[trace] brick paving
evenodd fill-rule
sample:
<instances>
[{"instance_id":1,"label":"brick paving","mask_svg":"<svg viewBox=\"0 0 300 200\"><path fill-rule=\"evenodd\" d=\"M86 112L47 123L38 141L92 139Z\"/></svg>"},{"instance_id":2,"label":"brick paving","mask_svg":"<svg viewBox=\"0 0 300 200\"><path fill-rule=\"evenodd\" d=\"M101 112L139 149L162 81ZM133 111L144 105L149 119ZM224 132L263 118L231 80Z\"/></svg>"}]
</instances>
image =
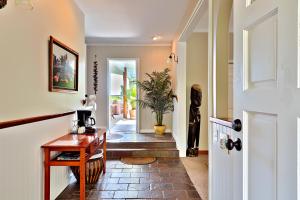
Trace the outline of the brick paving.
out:
<instances>
[{"instance_id":1,"label":"brick paving","mask_svg":"<svg viewBox=\"0 0 300 200\"><path fill-rule=\"evenodd\" d=\"M147 165L128 165L124 164L118 160L107 161L107 173L100 178L97 184L89 185L86 186L86 200L115 199L162 199L195 200L201 200L201 199L189 177L182 163L179 158L158 158L157 162ZM71 183L57 199L58 200L75 200L79 199L79 185L75 183Z\"/></svg>"}]
</instances>

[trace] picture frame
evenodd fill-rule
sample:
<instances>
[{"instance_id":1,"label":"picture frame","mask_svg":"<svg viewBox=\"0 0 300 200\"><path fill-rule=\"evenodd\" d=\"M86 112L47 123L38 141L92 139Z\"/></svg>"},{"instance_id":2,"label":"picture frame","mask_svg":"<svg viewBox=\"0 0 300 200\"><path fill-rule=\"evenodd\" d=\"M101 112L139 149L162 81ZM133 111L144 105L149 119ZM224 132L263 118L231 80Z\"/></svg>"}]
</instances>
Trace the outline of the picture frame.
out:
<instances>
[{"instance_id":1,"label":"picture frame","mask_svg":"<svg viewBox=\"0 0 300 200\"><path fill-rule=\"evenodd\" d=\"M52 36L50 36L49 45L49 91L52 92L75 93L78 91L78 73L79 57L79 53L74 50L58 40Z\"/></svg>"}]
</instances>

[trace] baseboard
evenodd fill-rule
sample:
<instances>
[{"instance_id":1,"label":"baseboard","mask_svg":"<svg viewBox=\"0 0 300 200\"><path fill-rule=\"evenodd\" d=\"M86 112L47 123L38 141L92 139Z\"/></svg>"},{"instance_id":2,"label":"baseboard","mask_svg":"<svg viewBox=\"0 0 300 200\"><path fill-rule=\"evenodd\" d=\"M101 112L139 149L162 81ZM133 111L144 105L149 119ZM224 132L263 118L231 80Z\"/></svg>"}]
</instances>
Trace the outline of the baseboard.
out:
<instances>
[{"instance_id":1,"label":"baseboard","mask_svg":"<svg viewBox=\"0 0 300 200\"><path fill-rule=\"evenodd\" d=\"M209 154L208 150L199 150L198 153L200 155L208 155Z\"/></svg>"},{"instance_id":2,"label":"baseboard","mask_svg":"<svg viewBox=\"0 0 300 200\"><path fill-rule=\"evenodd\" d=\"M141 133L154 133L154 130L152 129L142 129L138 132ZM165 133L171 133L172 132L171 129L166 129Z\"/></svg>"}]
</instances>

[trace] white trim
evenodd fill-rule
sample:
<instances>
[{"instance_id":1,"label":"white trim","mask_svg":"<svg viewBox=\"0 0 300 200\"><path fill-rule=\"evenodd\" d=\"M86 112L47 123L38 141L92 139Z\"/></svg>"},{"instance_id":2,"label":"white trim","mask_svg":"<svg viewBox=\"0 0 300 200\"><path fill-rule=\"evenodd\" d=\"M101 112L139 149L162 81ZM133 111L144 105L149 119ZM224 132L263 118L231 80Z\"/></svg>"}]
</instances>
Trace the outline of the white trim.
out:
<instances>
[{"instance_id":1,"label":"white trim","mask_svg":"<svg viewBox=\"0 0 300 200\"><path fill-rule=\"evenodd\" d=\"M135 60L136 64L136 80L140 80L140 68L139 63L140 65L140 59L138 58L107 58L107 105L106 105L108 109L107 118L107 124L108 130L110 127L110 107L110 103L109 98L110 94L110 74L111 70L109 65L109 61L112 60L117 60L121 61L124 60ZM140 127L140 110L138 105L136 108L136 131L138 134ZM137 90L137 99L139 98L140 94L139 90Z\"/></svg>"},{"instance_id":2,"label":"white trim","mask_svg":"<svg viewBox=\"0 0 300 200\"><path fill-rule=\"evenodd\" d=\"M208 9L209 9L208 13L209 15L208 36L208 117L214 116L215 118L214 108L213 87L213 76L214 78L213 71L214 59L213 55L214 37L214 7L215 2L213 1L209 1ZM208 199L213 200L214 200L213 187L213 173L212 166L214 165L213 158L213 151L212 147L213 141L213 124L209 122L208 127L208 143L209 153L208 158L209 156L208 183Z\"/></svg>"},{"instance_id":3,"label":"white trim","mask_svg":"<svg viewBox=\"0 0 300 200\"><path fill-rule=\"evenodd\" d=\"M139 133L143 133L141 134L146 133L154 133L154 129L141 129ZM165 133L172 133L172 130L170 129L166 129Z\"/></svg>"},{"instance_id":4,"label":"white trim","mask_svg":"<svg viewBox=\"0 0 300 200\"><path fill-rule=\"evenodd\" d=\"M106 86L107 90L106 92L107 94L107 102L106 106L107 110L106 122L107 120L106 126L107 124L107 130L109 130L110 126L110 118L109 114L111 113L110 104L110 88L111 90L110 83L110 73L111 71L109 65L109 60L111 59L107 58L106 60L107 70L107 88Z\"/></svg>"},{"instance_id":5,"label":"white trim","mask_svg":"<svg viewBox=\"0 0 300 200\"><path fill-rule=\"evenodd\" d=\"M298 116L297 121L297 200L300 200L300 134L299 136L300 132L300 119Z\"/></svg>"},{"instance_id":6,"label":"white trim","mask_svg":"<svg viewBox=\"0 0 300 200\"><path fill-rule=\"evenodd\" d=\"M249 176L248 178L249 173L248 168L248 161L249 149L248 140L249 130L248 126L249 122L249 116L247 111L243 111L243 123L242 121L243 127L243 200L248 200L249 195L248 190L249 187L248 182Z\"/></svg>"},{"instance_id":7,"label":"white trim","mask_svg":"<svg viewBox=\"0 0 300 200\"><path fill-rule=\"evenodd\" d=\"M100 43L94 42L90 43L86 41L86 45L89 46L129 46L136 47L134 46L138 47L142 46L157 47L171 47L172 45L172 43L163 43L159 44L145 43L137 43L139 44L131 43Z\"/></svg>"},{"instance_id":8,"label":"white trim","mask_svg":"<svg viewBox=\"0 0 300 200\"><path fill-rule=\"evenodd\" d=\"M194 32L195 29L202 16L203 12L202 11L203 6L202 6L205 1L203 0L199 0L196 5L191 15L191 16L180 34L178 40L182 42L186 41L189 35Z\"/></svg>"},{"instance_id":9,"label":"white trim","mask_svg":"<svg viewBox=\"0 0 300 200\"><path fill-rule=\"evenodd\" d=\"M243 30L243 69L243 91L244 91L248 90L249 86L249 34L248 30Z\"/></svg>"},{"instance_id":10,"label":"white trim","mask_svg":"<svg viewBox=\"0 0 300 200\"><path fill-rule=\"evenodd\" d=\"M297 10L298 8L297 24L298 24L297 31L298 31L297 34L297 46L298 50L297 59L297 88L300 88L300 50L299 52L300 44L300 3L298 3L298 7ZM298 196L298 200L300 200L300 193Z\"/></svg>"}]
</instances>

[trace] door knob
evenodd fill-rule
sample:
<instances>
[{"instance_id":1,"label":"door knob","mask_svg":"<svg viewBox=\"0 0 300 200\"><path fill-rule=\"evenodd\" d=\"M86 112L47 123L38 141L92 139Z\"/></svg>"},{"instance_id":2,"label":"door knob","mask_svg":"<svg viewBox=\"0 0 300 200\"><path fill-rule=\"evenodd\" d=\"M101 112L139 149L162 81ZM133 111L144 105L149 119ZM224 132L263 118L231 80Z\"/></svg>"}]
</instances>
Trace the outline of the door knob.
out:
<instances>
[{"instance_id":1,"label":"door knob","mask_svg":"<svg viewBox=\"0 0 300 200\"><path fill-rule=\"evenodd\" d=\"M242 129L242 123L240 119L235 119L232 123L232 129L238 132L240 132Z\"/></svg>"},{"instance_id":2,"label":"door knob","mask_svg":"<svg viewBox=\"0 0 300 200\"><path fill-rule=\"evenodd\" d=\"M230 151L234 149L232 148L236 148L237 151L241 151L242 147L242 141L238 138L235 142L231 139L228 139L226 143L226 148Z\"/></svg>"}]
</instances>

